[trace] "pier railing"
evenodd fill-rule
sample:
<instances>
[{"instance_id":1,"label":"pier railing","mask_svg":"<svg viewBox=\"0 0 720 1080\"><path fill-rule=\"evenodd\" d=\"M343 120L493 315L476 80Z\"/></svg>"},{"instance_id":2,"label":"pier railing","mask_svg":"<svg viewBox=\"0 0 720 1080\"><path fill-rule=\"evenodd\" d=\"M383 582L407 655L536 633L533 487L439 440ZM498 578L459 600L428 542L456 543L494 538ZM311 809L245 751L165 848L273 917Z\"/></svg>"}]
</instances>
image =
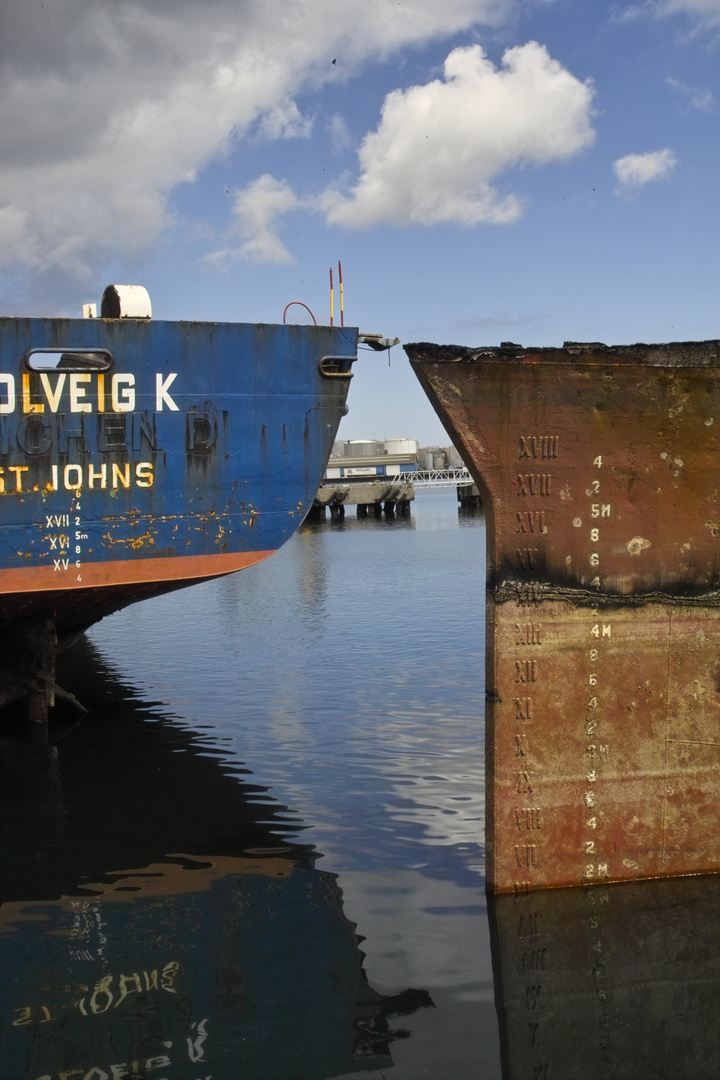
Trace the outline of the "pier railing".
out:
<instances>
[{"instance_id":1,"label":"pier railing","mask_svg":"<svg viewBox=\"0 0 720 1080\"><path fill-rule=\"evenodd\" d=\"M427 470L405 473L395 476L334 479L325 479L319 488L308 516L312 520L322 520L328 507L333 518L344 518L346 506L356 506L358 517L367 517L372 509L373 516L393 515L396 511L404 515L410 513L410 504L415 498L415 493L418 488L454 487L462 508L468 509L480 506L480 496L468 471L462 467L442 470Z\"/></svg>"},{"instance_id":2,"label":"pier railing","mask_svg":"<svg viewBox=\"0 0 720 1080\"><path fill-rule=\"evenodd\" d=\"M415 489L433 487L451 487L461 485L472 485L474 481L466 467L458 467L434 470L416 470L394 474L380 475L346 476L340 479L332 478L325 478L321 486L325 488L337 486L349 486L386 483L411 483Z\"/></svg>"},{"instance_id":3,"label":"pier railing","mask_svg":"<svg viewBox=\"0 0 720 1080\"><path fill-rule=\"evenodd\" d=\"M442 470L424 470L405 475L411 478L415 489L420 489L434 487L448 487L469 484L473 484L472 476L467 469L463 468L450 468Z\"/></svg>"}]
</instances>

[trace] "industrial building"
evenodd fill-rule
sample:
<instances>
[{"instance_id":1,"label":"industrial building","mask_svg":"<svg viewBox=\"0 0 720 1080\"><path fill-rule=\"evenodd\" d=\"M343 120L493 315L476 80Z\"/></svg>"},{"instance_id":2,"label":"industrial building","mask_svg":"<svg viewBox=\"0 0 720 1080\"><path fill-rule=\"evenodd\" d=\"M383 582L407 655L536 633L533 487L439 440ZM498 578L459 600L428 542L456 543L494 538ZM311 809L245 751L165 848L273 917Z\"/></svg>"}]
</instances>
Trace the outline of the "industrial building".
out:
<instances>
[{"instance_id":1,"label":"industrial building","mask_svg":"<svg viewBox=\"0 0 720 1080\"><path fill-rule=\"evenodd\" d=\"M462 468L463 464L460 456L453 446L442 448L438 446L420 448L417 440L410 438L394 438L386 440L354 440L338 441L334 444L325 475L325 480L335 480L368 477L398 477L422 471Z\"/></svg>"}]
</instances>

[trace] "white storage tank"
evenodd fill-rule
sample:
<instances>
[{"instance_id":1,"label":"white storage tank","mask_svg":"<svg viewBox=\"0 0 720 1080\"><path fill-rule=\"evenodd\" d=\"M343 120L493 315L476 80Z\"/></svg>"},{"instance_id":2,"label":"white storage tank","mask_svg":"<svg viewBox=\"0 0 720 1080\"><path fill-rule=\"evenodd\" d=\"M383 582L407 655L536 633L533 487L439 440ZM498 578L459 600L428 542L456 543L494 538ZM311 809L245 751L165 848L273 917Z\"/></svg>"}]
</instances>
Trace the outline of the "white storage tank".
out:
<instances>
[{"instance_id":1,"label":"white storage tank","mask_svg":"<svg viewBox=\"0 0 720 1080\"><path fill-rule=\"evenodd\" d=\"M384 454L384 447L382 443L375 440L349 440L344 445L344 456L351 457L370 457Z\"/></svg>"},{"instance_id":2,"label":"white storage tank","mask_svg":"<svg viewBox=\"0 0 720 1080\"><path fill-rule=\"evenodd\" d=\"M388 455L408 455L417 456L418 448L418 441L415 439L401 437L386 440L384 444L385 449Z\"/></svg>"}]
</instances>

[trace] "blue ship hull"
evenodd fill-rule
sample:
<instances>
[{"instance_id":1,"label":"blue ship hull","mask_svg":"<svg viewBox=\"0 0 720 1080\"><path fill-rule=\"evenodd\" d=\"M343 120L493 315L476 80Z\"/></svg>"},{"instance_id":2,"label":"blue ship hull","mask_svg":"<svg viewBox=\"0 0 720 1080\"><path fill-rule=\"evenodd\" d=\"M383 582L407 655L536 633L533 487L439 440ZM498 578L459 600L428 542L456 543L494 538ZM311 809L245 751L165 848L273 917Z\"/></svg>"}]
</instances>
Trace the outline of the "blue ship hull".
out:
<instances>
[{"instance_id":1,"label":"blue ship hull","mask_svg":"<svg viewBox=\"0 0 720 1080\"><path fill-rule=\"evenodd\" d=\"M146 319L29 319L0 318L0 640L16 633L17 627L51 619L59 639L80 633L102 617L135 601L250 566L278 549L303 521L318 488L344 409L359 334L355 328L242 324L165 322Z\"/></svg>"}]
</instances>

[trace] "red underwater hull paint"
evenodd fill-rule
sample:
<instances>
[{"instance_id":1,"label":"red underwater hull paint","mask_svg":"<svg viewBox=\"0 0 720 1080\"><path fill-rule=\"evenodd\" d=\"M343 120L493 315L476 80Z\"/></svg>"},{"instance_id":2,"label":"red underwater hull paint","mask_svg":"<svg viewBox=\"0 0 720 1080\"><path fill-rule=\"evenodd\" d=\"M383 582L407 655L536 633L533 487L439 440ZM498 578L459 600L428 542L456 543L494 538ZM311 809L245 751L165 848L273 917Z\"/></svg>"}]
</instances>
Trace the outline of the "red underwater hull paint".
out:
<instances>
[{"instance_id":1,"label":"red underwater hull paint","mask_svg":"<svg viewBox=\"0 0 720 1080\"><path fill-rule=\"evenodd\" d=\"M6 571L0 578L0 587L5 590L2 595L2 609L5 619L18 625L52 618L58 627L60 641L71 641L76 634L87 629L101 619L134 603L247 568L265 560L273 551L256 551L242 554L176 557L98 564L83 564L80 582L76 579L71 587L66 580L62 588L52 587L53 571L46 567L33 569Z\"/></svg>"},{"instance_id":2,"label":"red underwater hull paint","mask_svg":"<svg viewBox=\"0 0 720 1080\"><path fill-rule=\"evenodd\" d=\"M139 584L202 580L239 571L264 560L274 553L274 550L240 553L146 559L93 563L84 562L77 573L64 575L62 590L58 590L57 575L50 566L0 570L0 594L25 593L56 591L73 591L91 588Z\"/></svg>"}]
</instances>

